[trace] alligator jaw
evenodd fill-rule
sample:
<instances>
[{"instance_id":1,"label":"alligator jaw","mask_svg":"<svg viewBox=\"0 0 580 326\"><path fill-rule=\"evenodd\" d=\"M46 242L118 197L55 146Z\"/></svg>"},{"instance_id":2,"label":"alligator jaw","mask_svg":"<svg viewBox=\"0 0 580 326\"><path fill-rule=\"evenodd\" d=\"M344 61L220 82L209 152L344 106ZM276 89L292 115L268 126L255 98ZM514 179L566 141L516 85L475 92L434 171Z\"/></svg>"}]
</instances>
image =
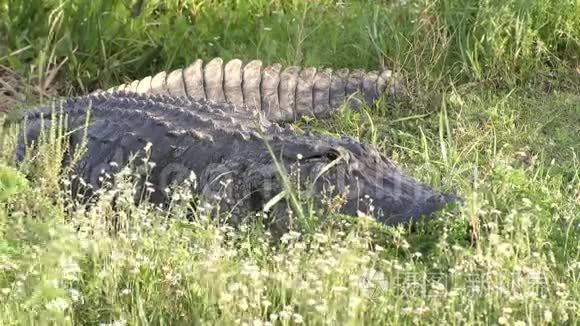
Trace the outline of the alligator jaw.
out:
<instances>
[{"instance_id":1,"label":"alligator jaw","mask_svg":"<svg viewBox=\"0 0 580 326\"><path fill-rule=\"evenodd\" d=\"M409 225L424 219L429 220L434 213L438 211L448 204L458 200L457 196L441 193L429 186L421 183L414 179L395 170L385 169L383 172L389 176L386 178L377 178L373 180L366 180L367 184L359 184L359 188L349 192L348 201L342 212L351 215L359 214L360 212L369 214L375 217L380 223L391 226L400 224ZM392 179L396 179L398 183L393 184Z\"/></svg>"}]
</instances>

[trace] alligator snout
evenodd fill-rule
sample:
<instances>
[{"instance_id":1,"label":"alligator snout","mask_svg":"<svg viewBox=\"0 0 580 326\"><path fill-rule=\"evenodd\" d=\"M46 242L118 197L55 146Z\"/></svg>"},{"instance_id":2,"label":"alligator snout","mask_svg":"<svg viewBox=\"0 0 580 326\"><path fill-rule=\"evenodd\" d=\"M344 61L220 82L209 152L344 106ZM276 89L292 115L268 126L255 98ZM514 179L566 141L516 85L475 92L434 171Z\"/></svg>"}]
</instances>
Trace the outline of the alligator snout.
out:
<instances>
[{"instance_id":1,"label":"alligator snout","mask_svg":"<svg viewBox=\"0 0 580 326\"><path fill-rule=\"evenodd\" d=\"M376 218L381 222L388 225L407 224L413 223L423 219L430 219L433 213L437 212L448 204L457 200L454 196L442 194L434 193L430 195L419 197L393 196L393 194L387 194L382 198L378 198L373 201L374 205Z\"/></svg>"},{"instance_id":2,"label":"alligator snout","mask_svg":"<svg viewBox=\"0 0 580 326\"><path fill-rule=\"evenodd\" d=\"M356 186L349 189L347 205L343 208L347 214L355 214L359 211L373 214L378 221L387 225L408 224L416 222L422 219L430 219L434 213L452 202L461 201L461 198L452 195L441 193L411 177L405 175L398 170L384 169L381 176L356 178ZM364 166L359 167L364 170Z\"/></svg>"}]
</instances>

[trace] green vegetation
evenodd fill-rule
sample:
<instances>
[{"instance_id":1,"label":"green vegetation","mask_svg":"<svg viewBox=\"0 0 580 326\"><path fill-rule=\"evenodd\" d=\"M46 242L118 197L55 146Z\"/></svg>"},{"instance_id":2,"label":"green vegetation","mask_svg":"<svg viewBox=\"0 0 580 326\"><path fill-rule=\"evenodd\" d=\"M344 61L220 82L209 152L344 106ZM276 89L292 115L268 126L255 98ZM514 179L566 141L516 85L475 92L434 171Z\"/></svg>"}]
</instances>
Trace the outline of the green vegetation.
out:
<instances>
[{"instance_id":1,"label":"green vegetation","mask_svg":"<svg viewBox=\"0 0 580 326\"><path fill-rule=\"evenodd\" d=\"M11 197L21 192L26 190L28 187L28 183L26 179L16 170L12 168L4 166L0 166L0 203L8 201L10 197Z\"/></svg>"},{"instance_id":2,"label":"green vegetation","mask_svg":"<svg viewBox=\"0 0 580 326\"><path fill-rule=\"evenodd\" d=\"M384 64L406 76L410 99L391 108L383 105L359 112L344 110L333 119L300 121L297 126L323 133L346 134L377 145L412 175L443 190L457 192L466 198L465 206L439 212L434 220L412 231L379 226L370 219L332 216L330 224L318 222L318 212L298 212L313 225L294 230L277 243L256 223L237 230L200 210L193 221L185 220L185 205L174 205L170 212L159 212L146 204L136 207L131 202L131 170L122 174L126 181L118 186L122 204L113 209L109 191L92 207L76 204L71 193L57 190L59 184L66 188L69 173L58 168L64 145L59 129L48 133L39 155L16 169L13 158L17 129L5 126L0 137L0 323L4 325L35 324L247 324L499 324L504 325L579 324L580 318L580 4L573 0L533 1L420 0L398 1L292 1L103 0L0 0L0 110L31 105L54 95L79 94L188 64L197 58L252 59L289 64L375 69ZM471 224L479 239L472 247L467 231ZM192 200L191 195L175 188L176 196ZM116 220L116 233L111 231L112 220Z\"/></svg>"}]
</instances>

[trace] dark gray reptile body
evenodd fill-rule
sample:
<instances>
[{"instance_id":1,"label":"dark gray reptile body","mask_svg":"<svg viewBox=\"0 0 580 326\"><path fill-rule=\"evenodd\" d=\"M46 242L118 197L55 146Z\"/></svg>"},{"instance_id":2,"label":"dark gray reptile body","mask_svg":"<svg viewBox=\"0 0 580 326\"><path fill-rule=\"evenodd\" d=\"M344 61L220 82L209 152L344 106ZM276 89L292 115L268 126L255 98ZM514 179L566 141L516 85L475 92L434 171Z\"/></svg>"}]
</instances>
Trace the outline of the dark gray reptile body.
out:
<instances>
[{"instance_id":1,"label":"dark gray reptile body","mask_svg":"<svg viewBox=\"0 0 580 326\"><path fill-rule=\"evenodd\" d=\"M241 112L233 105L156 95L116 93L92 95L68 99L62 106L62 110L68 117L68 128L73 131L70 138L71 149L77 147L82 141L87 114L90 110L87 151L75 167L78 175L98 188L103 172L114 173L114 164L123 167L134 153L142 153L147 143L152 143L150 161L156 163L148 178L155 188L151 200L155 202L166 202L164 188L175 182L179 183L193 172L197 177L197 193L210 198L220 193L224 182L228 183L226 193L220 201L221 207L232 212L233 216L242 217L251 212L260 210L266 202L283 190L273 160L265 145L266 140L288 172L299 165L301 182L305 185L316 179L313 185L314 193L318 194L332 186L340 193L346 194L346 203L343 208L344 213L356 215L358 210L368 211L367 201L362 199L367 195L373 199L378 219L387 224L405 223L438 210L455 197L441 194L403 174L390 161L371 146L346 137L337 138L318 135L298 135L291 130L265 120L259 113L248 114L246 107ZM51 107L35 109L28 114L17 150L18 159L22 160L27 149L26 143L39 139L41 123L47 128L51 122ZM332 162L334 166L316 180L321 170Z\"/></svg>"}]
</instances>

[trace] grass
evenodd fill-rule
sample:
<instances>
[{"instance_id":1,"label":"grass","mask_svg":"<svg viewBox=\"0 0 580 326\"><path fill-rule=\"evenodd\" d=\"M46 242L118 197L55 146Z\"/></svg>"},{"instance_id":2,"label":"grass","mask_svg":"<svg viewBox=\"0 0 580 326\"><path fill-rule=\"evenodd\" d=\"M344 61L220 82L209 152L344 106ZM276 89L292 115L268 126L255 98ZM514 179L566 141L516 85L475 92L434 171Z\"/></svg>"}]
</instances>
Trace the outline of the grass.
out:
<instances>
[{"instance_id":1,"label":"grass","mask_svg":"<svg viewBox=\"0 0 580 326\"><path fill-rule=\"evenodd\" d=\"M466 198L465 206L438 212L436 219L413 232L400 228L380 227L368 219L302 212L310 227L294 229L275 245L257 222L235 230L206 211L199 211L193 221L184 220L184 205L174 205L170 213L159 212L147 205L136 207L131 202L131 171L125 171L119 191L127 200L114 210L107 192L91 207L76 204L70 193L56 190L69 179L57 166L63 149L57 132L50 134L34 164L15 167L13 156L17 130L4 127L0 141L0 322L4 325L37 324L378 324L578 324L580 320L580 92L580 7L576 1L458 1L450 0L398 1L143 1L98 0L0 0L0 110L29 106L56 95L79 94L188 64L196 58L235 57L288 64L377 69L386 64L406 77L411 96L405 103L355 112L344 110L331 119L302 121L296 127L352 137L374 143L412 175L443 190L457 192ZM465 231L474 223L479 241L472 247ZM121 229L112 235L109 224L113 217L121 221ZM182 190L174 190L183 200L196 200Z\"/></svg>"}]
</instances>

